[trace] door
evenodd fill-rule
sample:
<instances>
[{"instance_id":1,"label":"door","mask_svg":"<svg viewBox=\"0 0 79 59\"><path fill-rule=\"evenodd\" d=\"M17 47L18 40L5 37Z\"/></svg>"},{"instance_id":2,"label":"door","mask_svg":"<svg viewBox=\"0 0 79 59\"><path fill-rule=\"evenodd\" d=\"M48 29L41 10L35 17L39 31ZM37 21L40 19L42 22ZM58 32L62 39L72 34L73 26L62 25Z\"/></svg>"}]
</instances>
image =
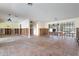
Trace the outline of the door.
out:
<instances>
[{"instance_id":1,"label":"door","mask_svg":"<svg viewBox=\"0 0 79 59\"><path fill-rule=\"evenodd\" d=\"M18 34L19 36L19 29L15 29L15 34L17 35Z\"/></svg>"},{"instance_id":2,"label":"door","mask_svg":"<svg viewBox=\"0 0 79 59\"><path fill-rule=\"evenodd\" d=\"M11 35L11 29L5 29L5 34L7 35Z\"/></svg>"}]
</instances>

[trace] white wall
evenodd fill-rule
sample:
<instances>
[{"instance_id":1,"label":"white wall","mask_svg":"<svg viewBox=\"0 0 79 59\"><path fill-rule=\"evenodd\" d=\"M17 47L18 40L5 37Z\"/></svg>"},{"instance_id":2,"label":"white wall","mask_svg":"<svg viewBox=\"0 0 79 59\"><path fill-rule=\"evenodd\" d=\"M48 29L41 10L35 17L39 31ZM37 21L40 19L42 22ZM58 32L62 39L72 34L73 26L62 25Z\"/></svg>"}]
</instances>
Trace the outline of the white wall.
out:
<instances>
[{"instance_id":1,"label":"white wall","mask_svg":"<svg viewBox=\"0 0 79 59\"><path fill-rule=\"evenodd\" d=\"M74 21L76 19L65 19L67 20L63 20L55 21L49 22L46 24L51 24L58 23L62 23Z\"/></svg>"},{"instance_id":2,"label":"white wall","mask_svg":"<svg viewBox=\"0 0 79 59\"><path fill-rule=\"evenodd\" d=\"M44 23L38 22L39 29L40 28L46 28L46 23Z\"/></svg>"},{"instance_id":3,"label":"white wall","mask_svg":"<svg viewBox=\"0 0 79 59\"><path fill-rule=\"evenodd\" d=\"M39 32L38 29L39 31L38 24L37 22L34 26L34 35L37 36L39 35Z\"/></svg>"},{"instance_id":4,"label":"white wall","mask_svg":"<svg viewBox=\"0 0 79 59\"><path fill-rule=\"evenodd\" d=\"M71 18L73 19L68 19L56 21L48 22L47 21L46 25L48 28L48 24L57 24L60 23L58 24L69 22L74 22L77 27L79 24L79 20L76 18Z\"/></svg>"},{"instance_id":5,"label":"white wall","mask_svg":"<svg viewBox=\"0 0 79 59\"><path fill-rule=\"evenodd\" d=\"M39 29L42 28L47 28L47 24L45 23L37 22L34 26L34 35L39 36L40 32Z\"/></svg>"},{"instance_id":6,"label":"white wall","mask_svg":"<svg viewBox=\"0 0 79 59\"><path fill-rule=\"evenodd\" d=\"M0 28L20 28L20 27L19 23L15 23L9 22L3 22L5 23L0 23Z\"/></svg>"},{"instance_id":7,"label":"white wall","mask_svg":"<svg viewBox=\"0 0 79 59\"><path fill-rule=\"evenodd\" d=\"M79 18L75 18L75 27L78 28L79 28Z\"/></svg>"},{"instance_id":8,"label":"white wall","mask_svg":"<svg viewBox=\"0 0 79 59\"><path fill-rule=\"evenodd\" d=\"M21 24L21 28L29 28L29 19L27 19L23 21L19 24Z\"/></svg>"},{"instance_id":9,"label":"white wall","mask_svg":"<svg viewBox=\"0 0 79 59\"><path fill-rule=\"evenodd\" d=\"M21 28L29 28L29 20L26 20L20 23L18 22L7 22L9 21L5 22L0 23L0 28L20 28L20 24L21 24Z\"/></svg>"}]
</instances>

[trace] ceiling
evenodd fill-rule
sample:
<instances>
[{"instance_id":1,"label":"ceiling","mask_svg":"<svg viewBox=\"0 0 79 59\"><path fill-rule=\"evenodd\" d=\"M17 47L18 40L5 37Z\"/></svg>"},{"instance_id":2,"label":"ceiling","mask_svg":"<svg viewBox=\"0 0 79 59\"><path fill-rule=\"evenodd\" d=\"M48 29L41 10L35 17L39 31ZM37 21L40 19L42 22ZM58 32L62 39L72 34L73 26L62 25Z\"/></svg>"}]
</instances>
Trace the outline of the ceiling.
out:
<instances>
[{"instance_id":1,"label":"ceiling","mask_svg":"<svg viewBox=\"0 0 79 59\"><path fill-rule=\"evenodd\" d=\"M53 21L57 20L61 20L71 18L79 17L79 4L77 3L33 3L32 6L27 5L27 3L0 3L0 16L2 16L2 14L7 14L7 16L10 12L10 14L16 16L14 17L24 18L22 19L27 19L27 18L32 20L44 22Z\"/></svg>"}]
</instances>

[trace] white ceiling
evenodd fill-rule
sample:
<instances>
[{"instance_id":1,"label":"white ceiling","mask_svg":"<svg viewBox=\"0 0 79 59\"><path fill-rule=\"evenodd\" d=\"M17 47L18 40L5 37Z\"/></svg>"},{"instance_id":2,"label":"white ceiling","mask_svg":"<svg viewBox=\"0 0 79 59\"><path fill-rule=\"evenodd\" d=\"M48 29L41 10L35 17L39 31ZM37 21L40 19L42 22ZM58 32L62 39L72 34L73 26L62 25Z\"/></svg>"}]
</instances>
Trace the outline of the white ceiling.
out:
<instances>
[{"instance_id":1,"label":"white ceiling","mask_svg":"<svg viewBox=\"0 0 79 59\"><path fill-rule=\"evenodd\" d=\"M37 21L46 22L44 21L48 22L47 21L59 20L71 18L79 17L79 4L77 3L68 3L70 4L66 3L33 3L33 5L32 6L28 6L27 3L15 3L17 4L13 3L8 3L4 4L6 3L2 4L4 3L0 4L0 16L3 14L9 14L10 13L15 16L20 17L24 19L27 18Z\"/></svg>"}]
</instances>

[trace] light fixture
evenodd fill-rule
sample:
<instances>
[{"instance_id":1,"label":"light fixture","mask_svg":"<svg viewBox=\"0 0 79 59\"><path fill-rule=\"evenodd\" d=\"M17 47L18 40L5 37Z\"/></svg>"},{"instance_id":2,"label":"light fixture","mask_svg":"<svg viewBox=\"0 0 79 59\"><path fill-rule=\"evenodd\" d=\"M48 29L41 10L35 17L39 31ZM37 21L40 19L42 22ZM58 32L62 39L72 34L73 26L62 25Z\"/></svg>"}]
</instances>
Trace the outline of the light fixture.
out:
<instances>
[{"instance_id":1,"label":"light fixture","mask_svg":"<svg viewBox=\"0 0 79 59\"><path fill-rule=\"evenodd\" d=\"M34 4L30 3L27 3L28 6L32 6Z\"/></svg>"},{"instance_id":2,"label":"light fixture","mask_svg":"<svg viewBox=\"0 0 79 59\"><path fill-rule=\"evenodd\" d=\"M9 16L8 22L9 20L11 22L12 21L10 17L11 15L12 14L8 14Z\"/></svg>"},{"instance_id":3,"label":"light fixture","mask_svg":"<svg viewBox=\"0 0 79 59\"><path fill-rule=\"evenodd\" d=\"M7 20L11 22L12 21L10 18Z\"/></svg>"}]
</instances>

